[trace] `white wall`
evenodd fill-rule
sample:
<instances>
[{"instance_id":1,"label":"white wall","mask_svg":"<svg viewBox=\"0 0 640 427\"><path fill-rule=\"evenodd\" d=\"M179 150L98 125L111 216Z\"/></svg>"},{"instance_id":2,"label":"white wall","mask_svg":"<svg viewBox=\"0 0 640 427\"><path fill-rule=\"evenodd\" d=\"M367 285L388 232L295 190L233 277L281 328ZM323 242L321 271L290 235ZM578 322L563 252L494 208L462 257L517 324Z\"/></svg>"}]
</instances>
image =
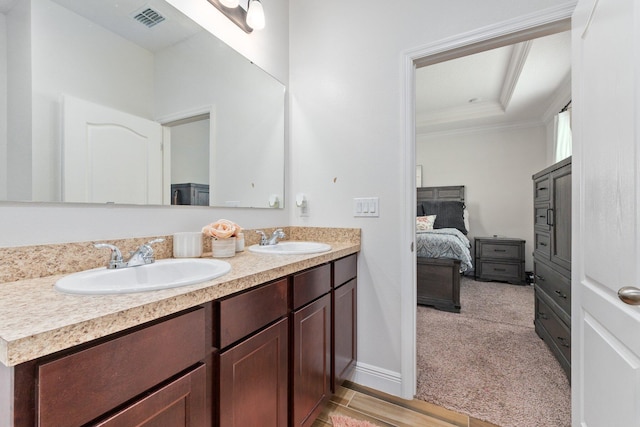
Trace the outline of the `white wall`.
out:
<instances>
[{"instance_id":1,"label":"white wall","mask_svg":"<svg viewBox=\"0 0 640 427\"><path fill-rule=\"evenodd\" d=\"M6 15L0 12L0 200L6 199L7 195L7 70L7 32Z\"/></svg>"},{"instance_id":2,"label":"white wall","mask_svg":"<svg viewBox=\"0 0 640 427\"><path fill-rule=\"evenodd\" d=\"M171 127L171 184L190 183L209 184L209 164L208 155L209 151L210 119L205 119Z\"/></svg>"},{"instance_id":3,"label":"white wall","mask_svg":"<svg viewBox=\"0 0 640 427\"><path fill-rule=\"evenodd\" d=\"M534 253L532 175L545 167L547 154L546 128L542 125L536 127L496 129L472 132L459 132L435 135L418 135L416 141L416 163L423 166L423 186L465 185L466 205L469 212L470 229L468 236L473 246L473 238L496 235L517 238L526 239L525 252L526 271L533 271L532 253Z\"/></svg>"},{"instance_id":4,"label":"white wall","mask_svg":"<svg viewBox=\"0 0 640 427\"><path fill-rule=\"evenodd\" d=\"M30 1L19 1L7 15L7 79L9 83L7 89L7 197L12 200L31 200L32 196L31 131L31 104L32 106L30 48L31 44L30 27Z\"/></svg>"},{"instance_id":5,"label":"white wall","mask_svg":"<svg viewBox=\"0 0 640 427\"><path fill-rule=\"evenodd\" d=\"M512 1L506 0L440 2L411 0L385 1L357 1L341 2L337 10L335 2L311 1L292 1L290 13L291 31L291 173L292 193L305 192L310 198L310 218L298 218L292 210L292 223L297 224L362 227L362 250L359 260L358 348L360 381L366 385L373 385L396 394L413 378L402 378L402 364L411 359L411 355L401 353L402 334L401 321L402 313L415 307L401 307L403 271L401 267L411 255L409 245L403 246L403 232L401 227L409 209L414 213L414 206L403 206L407 189L404 184L406 166L404 115L404 53L464 33L561 4L555 0ZM381 217L359 219L352 216L352 198L360 196L379 196Z\"/></svg>"}]
</instances>

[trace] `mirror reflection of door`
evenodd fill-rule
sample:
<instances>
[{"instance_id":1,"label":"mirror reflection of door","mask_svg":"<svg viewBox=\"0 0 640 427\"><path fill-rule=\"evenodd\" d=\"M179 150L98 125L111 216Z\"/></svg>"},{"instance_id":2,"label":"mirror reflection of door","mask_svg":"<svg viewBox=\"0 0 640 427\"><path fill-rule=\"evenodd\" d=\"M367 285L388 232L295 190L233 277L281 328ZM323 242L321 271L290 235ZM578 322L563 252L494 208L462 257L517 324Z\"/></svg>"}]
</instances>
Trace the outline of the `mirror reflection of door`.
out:
<instances>
[{"instance_id":1,"label":"mirror reflection of door","mask_svg":"<svg viewBox=\"0 0 640 427\"><path fill-rule=\"evenodd\" d=\"M68 202L97 203L153 204L162 204L162 176L163 172L162 131L160 124L131 114L69 96L65 96L63 101L62 180L63 201Z\"/></svg>"},{"instance_id":2,"label":"mirror reflection of door","mask_svg":"<svg viewBox=\"0 0 640 427\"><path fill-rule=\"evenodd\" d=\"M209 206L209 196L210 132L210 120L209 115L202 115L169 124L171 147L171 169L170 173L171 179L171 205L190 205Z\"/></svg>"}]
</instances>

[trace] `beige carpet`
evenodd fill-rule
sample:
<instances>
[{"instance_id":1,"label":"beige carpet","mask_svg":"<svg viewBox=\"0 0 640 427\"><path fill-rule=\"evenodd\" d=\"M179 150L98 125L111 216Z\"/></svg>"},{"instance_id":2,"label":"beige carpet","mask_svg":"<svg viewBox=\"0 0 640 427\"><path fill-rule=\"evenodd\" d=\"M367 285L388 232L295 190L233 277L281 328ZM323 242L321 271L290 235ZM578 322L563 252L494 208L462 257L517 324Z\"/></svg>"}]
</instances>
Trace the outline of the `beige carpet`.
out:
<instances>
[{"instance_id":1,"label":"beige carpet","mask_svg":"<svg viewBox=\"0 0 640 427\"><path fill-rule=\"evenodd\" d=\"M417 398L505 427L559 427L570 426L570 385L560 366L533 328L534 310L533 287L512 285L494 282L477 282L463 277L461 285L461 314L450 313L423 306L417 306L417 357L418 361Z\"/></svg>"}]
</instances>

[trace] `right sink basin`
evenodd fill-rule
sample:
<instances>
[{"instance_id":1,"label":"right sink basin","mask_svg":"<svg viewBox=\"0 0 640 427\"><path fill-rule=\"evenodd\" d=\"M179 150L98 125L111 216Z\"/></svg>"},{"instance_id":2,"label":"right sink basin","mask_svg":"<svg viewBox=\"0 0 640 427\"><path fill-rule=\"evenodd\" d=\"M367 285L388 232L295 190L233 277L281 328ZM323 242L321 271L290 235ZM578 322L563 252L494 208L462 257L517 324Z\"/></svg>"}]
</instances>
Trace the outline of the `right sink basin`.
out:
<instances>
[{"instance_id":1,"label":"right sink basin","mask_svg":"<svg viewBox=\"0 0 640 427\"><path fill-rule=\"evenodd\" d=\"M281 241L274 245L253 245L248 248L251 252L266 254L293 255L296 254L309 254L326 252L331 250L331 246L325 243L305 241Z\"/></svg>"}]
</instances>

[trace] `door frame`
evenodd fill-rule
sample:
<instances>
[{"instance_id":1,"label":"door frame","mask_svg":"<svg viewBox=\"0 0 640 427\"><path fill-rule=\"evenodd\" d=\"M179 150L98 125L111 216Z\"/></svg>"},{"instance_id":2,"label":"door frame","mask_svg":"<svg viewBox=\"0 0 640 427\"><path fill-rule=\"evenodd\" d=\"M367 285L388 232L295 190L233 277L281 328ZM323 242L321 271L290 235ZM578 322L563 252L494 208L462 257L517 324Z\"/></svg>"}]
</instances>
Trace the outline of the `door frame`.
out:
<instances>
[{"instance_id":1,"label":"door frame","mask_svg":"<svg viewBox=\"0 0 640 427\"><path fill-rule=\"evenodd\" d=\"M171 149L172 145L170 127L207 118L210 120L209 136L209 178L208 183L213 189L213 182L212 180L216 146L215 142L216 128L216 109L215 105L207 105L169 114L154 119L163 126L163 196L164 204L171 205Z\"/></svg>"},{"instance_id":2,"label":"door frame","mask_svg":"<svg viewBox=\"0 0 640 427\"><path fill-rule=\"evenodd\" d=\"M401 307L413 307L413 310L401 310L400 324L401 328L401 397L412 400L416 392L417 371L416 366L416 275L415 230L416 179L415 166L416 162L415 109L415 68L433 64L547 35L569 30L571 29L571 16L578 0L572 0L563 4L514 19L502 22L406 51L403 55L402 95L404 108L404 140L402 157L404 161L403 186L405 190L403 203L404 209L402 221L402 247L409 249L401 258Z\"/></svg>"}]
</instances>

